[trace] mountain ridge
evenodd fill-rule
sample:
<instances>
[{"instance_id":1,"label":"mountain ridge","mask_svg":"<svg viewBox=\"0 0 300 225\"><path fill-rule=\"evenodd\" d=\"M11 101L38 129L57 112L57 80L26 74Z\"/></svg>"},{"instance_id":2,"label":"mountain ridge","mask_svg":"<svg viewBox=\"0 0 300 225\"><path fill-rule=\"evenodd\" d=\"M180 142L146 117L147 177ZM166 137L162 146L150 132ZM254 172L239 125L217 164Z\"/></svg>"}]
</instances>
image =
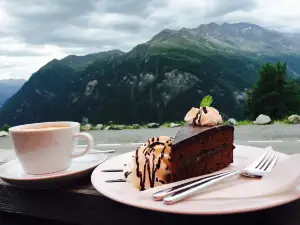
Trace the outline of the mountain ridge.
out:
<instances>
[{"instance_id":1,"label":"mountain ridge","mask_svg":"<svg viewBox=\"0 0 300 225\"><path fill-rule=\"evenodd\" d=\"M105 56L112 55L120 55L124 54L124 52L114 49L116 50L112 50L101 52L88 54L81 56L73 55L69 55L59 61L69 66L78 71L81 71L85 69L85 68L96 60L100 58L107 57Z\"/></svg>"},{"instance_id":2,"label":"mountain ridge","mask_svg":"<svg viewBox=\"0 0 300 225\"><path fill-rule=\"evenodd\" d=\"M83 117L88 117L92 123L104 123L111 121L118 123L128 123L161 122L175 120L182 120L186 111L191 107L198 105L203 96L210 94L214 96L214 106L220 110L224 118L230 117L243 118L243 113L241 107L246 92L254 83L257 79L259 67L263 63L269 61L288 60L290 78L300 78L300 66L296 63L300 58L300 50L295 55L294 50L298 50L299 45L294 47L294 36L285 38L285 34L279 32L280 36L275 36L266 29L258 26L244 31L249 23L235 25L226 24L222 26L217 24L201 25L196 28L175 30L166 29L155 35L149 41L139 44L126 53L118 51L99 57L92 62L84 63L85 67L75 68L67 61L75 56L68 56L61 60L53 60L34 73L20 91L4 105L0 111L0 125L6 123L12 125L39 121L70 120L81 121ZM274 52L269 54L272 43L276 43ZM284 39L281 49L278 45L280 38ZM252 33L244 36L243 32ZM261 42L256 42L260 36ZM239 45L235 43L245 43Z\"/></svg>"}]
</instances>

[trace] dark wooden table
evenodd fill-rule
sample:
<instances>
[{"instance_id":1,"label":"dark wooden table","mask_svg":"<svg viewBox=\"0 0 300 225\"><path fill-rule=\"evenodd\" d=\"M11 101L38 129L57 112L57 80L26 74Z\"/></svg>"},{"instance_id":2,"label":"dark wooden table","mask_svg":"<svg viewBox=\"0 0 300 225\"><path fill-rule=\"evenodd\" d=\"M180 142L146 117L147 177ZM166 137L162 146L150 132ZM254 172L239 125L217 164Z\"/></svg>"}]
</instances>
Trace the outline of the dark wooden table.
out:
<instances>
[{"instance_id":1,"label":"dark wooden table","mask_svg":"<svg viewBox=\"0 0 300 225\"><path fill-rule=\"evenodd\" d=\"M78 224L91 225L95 224L100 225L120 224L141 225L159 224L163 225L170 224L182 224L233 225L269 225L300 225L300 200L278 207L261 211L239 214L215 216L190 216L170 214L154 212L128 206L115 202L105 197L99 193L92 187L89 176L81 180L75 185L48 190L28 190L16 188L9 185L0 179L0 224L9 225L57 225ZM11 151L7 151L0 150L0 161L9 160L14 157Z\"/></svg>"}]
</instances>

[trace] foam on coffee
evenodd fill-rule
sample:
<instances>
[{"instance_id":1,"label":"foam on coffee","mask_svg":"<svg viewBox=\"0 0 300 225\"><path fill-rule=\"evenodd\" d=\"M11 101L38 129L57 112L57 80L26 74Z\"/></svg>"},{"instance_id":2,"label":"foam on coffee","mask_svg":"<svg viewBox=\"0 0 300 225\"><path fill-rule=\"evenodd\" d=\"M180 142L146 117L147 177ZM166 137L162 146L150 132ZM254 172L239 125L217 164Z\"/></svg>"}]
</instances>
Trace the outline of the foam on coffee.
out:
<instances>
[{"instance_id":1,"label":"foam on coffee","mask_svg":"<svg viewBox=\"0 0 300 225\"><path fill-rule=\"evenodd\" d=\"M23 129L26 131L40 131L55 130L60 129L69 128L69 126L47 126L43 127L31 127Z\"/></svg>"}]
</instances>

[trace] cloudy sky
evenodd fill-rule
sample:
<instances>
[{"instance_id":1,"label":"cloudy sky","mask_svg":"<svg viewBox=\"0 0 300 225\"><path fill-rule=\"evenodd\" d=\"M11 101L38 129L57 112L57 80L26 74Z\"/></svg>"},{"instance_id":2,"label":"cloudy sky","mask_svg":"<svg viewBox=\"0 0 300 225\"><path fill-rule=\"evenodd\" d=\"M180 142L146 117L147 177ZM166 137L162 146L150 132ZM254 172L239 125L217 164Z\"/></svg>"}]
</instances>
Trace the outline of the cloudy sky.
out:
<instances>
[{"instance_id":1,"label":"cloudy sky","mask_svg":"<svg viewBox=\"0 0 300 225\"><path fill-rule=\"evenodd\" d=\"M23 78L28 79L30 75L53 58L60 59L70 54L80 55L113 49L128 51L137 44L146 41L164 28L177 29L182 27L193 28L205 23L213 22L220 23L247 22L254 23L272 29L288 32L300 32L300 0L292 0L277 1L271 0L142 0L0 0L0 79L13 78Z\"/></svg>"}]
</instances>

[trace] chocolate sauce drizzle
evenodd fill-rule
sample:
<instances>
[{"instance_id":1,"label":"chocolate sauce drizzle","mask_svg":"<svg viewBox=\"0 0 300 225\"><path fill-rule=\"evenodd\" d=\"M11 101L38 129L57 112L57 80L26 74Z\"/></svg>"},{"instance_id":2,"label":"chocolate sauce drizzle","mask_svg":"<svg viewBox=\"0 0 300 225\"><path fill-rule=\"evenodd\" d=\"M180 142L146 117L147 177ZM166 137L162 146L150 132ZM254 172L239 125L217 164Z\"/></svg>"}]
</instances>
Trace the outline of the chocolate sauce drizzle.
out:
<instances>
[{"instance_id":1,"label":"chocolate sauce drizzle","mask_svg":"<svg viewBox=\"0 0 300 225\"><path fill-rule=\"evenodd\" d=\"M197 125L200 124L201 114L200 108L199 111L193 119L193 123L192 121L193 125Z\"/></svg>"},{"instance_id":2,"label":"chocolate sauce drizzle","mask_svg":"<svg viewBox=\"0 0 300 225\"><path fill-rule=\"evenodd\" d=\"M126 173L124 175L126 179L132 172L126 171L128 172L124 172Z\"/></svg>"},{"instance_id":3,"label":"chocolate sauce drizzle","mask_svg":"<svg viewBox=\"0 0 300 225\"><path fill-rule=\"evenodd\" d=\"M123 172L123 169L108 169L106 170L102 170L102 172Z\"/></svg>"},{"instance_id":4,"label":"chocolate sauce drizzle","mask_svg":"<svg viewBox=\"0 0 300 225\"><path fill-rule=\"evenodd\" d=\"M109 183L122 182L126 182L126 180L122 179L118 179L114 180L106 180L105 182Z\"/></svg>"},{"instance_id":5,"label":"chocolate sauce drizzle","mask_svg":"<svg viewBox=\"0 0 300 225\"><path fill-rule=\"evenodd\" d=\"M140 180L140 191L141 191L145 190L146 176L147 175L148 175L149 183L151 188L153 188L155 184L155 182L159 182L163 184L165 183L164 181L160 180L155 176L157 171L161 166L161 162L164 156L166 147L169 147L171 142L173 138L171 138L164 143L159 141L159 138L154 138L154 137L146 143L149 144L142 150L142 148L137 148L135 156L136 160L136 175ZM156 165L155 162L156 157L155 154L152 154L152 165L149 164L151 164L149 158L151 155L155 150L155 146L158 146L156 145L160 145L164 146L158 159ZM143 169L143 174L140 170L139 159L139 152L141 149L145 158L145 163Z\"/></svg>"},{"instance_id":6,"label":"chocolate sauce drizzle","mask_svg":"<svg viewBox=\"0 0 300 225\"><path fill-rule=\"evenodd\" d=\"M193 119L192 124L196 126L196 125L200 125L200 123L202 112L203 110L203 113L207 114L208 112L206 107L203 107L201 112L201 110L199 107L199 111Z\"/></svg>"}]
</instances>

